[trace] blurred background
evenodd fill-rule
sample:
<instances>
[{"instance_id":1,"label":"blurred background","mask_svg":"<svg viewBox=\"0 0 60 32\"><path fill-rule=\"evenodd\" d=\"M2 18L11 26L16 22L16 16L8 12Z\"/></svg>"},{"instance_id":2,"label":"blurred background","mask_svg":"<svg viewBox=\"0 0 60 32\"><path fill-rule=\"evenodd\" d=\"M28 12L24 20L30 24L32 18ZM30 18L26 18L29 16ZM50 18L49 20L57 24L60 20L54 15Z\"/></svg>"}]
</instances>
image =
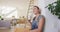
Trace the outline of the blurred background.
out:
<instances>
[{"instance_id":1,"label":"blurred background","mask_svg":"<svg viewBox=\"0 0 60 32\"><path fill-rule=\"evenodd\" d=\"M45 16L46 19L46 22L45 22L45 29L44 29L44 32L60 32L60 19L58 19L58 16L55 15L52 15L52 13L47 8L45 8L48 4L50 4L58 0L0 0L0 30L1 32L5 32L6 31L6 32L14 32L15 30L14 30L16 27L21 27L21 26L24 26L25 27L25 26L30 26L30 24L28 23L28 20L32 20L33 17L34 17L34 14L33 15L32 8L33 8L33 6L39 6L42 11L41 11L42 13L41 14ZM24 26L24 24L27 24ZM19 25L20 23L21 25ZM22 23L22 24L21 23ZM23 24L24 23L24 24Z\"/></svg>"}]
</instances>

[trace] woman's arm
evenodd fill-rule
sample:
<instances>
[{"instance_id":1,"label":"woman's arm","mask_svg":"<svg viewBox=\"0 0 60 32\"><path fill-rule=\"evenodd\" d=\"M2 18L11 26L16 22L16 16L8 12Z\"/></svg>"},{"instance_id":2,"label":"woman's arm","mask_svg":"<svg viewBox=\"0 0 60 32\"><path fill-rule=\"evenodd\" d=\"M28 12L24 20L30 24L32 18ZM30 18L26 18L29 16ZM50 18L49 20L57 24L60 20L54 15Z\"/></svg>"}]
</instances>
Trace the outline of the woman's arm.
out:
<instances>
[{"instance_id":1,"label":"woman's arm","mask_svg":"<svg viewBox=\"0 0 60 32\"><path fill-rule=\"evenodd\" d=\"M45 18L41 18L39 21L38 28L30 31L31 32L42 32L43 26L44 26Z\"/></svg>"},{"instance_id":2,"label":"woman's arm","mask_svg":"<svg viewBox=\"0 0 60 32\"><path fill-rule=\"evenodd\" d=\"M29 20L28 21L31 25L31 20Z\"/></svg>"}]
</instances>

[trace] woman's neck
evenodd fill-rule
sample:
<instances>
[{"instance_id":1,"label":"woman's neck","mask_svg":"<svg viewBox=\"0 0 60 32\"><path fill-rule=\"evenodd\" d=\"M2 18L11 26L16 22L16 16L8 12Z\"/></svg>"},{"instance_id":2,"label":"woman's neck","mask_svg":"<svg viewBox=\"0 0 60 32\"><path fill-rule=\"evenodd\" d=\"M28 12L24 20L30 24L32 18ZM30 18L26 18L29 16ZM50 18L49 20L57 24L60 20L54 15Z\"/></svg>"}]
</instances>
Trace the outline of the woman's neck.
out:
<instances>
[{"instance_id":1,"label":"woman's neck","mask_svg":"<svg viewBox=\"0 0 60 32\"><path fill-rule=\"evenodd\" d=\"M36 18L37 17L42 14L36 14Z\"/></svg>"}]
</instances>

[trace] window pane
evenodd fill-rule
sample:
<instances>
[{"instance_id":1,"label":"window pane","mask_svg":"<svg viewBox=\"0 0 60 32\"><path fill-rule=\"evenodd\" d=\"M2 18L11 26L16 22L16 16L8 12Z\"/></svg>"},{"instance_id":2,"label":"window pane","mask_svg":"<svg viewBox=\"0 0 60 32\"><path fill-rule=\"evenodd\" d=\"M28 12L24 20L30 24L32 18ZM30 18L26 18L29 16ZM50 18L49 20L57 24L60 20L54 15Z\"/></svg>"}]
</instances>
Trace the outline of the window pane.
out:
<instances>
[{"instance_id":1,"label":"window pane","mask_svg":"<svg viewBox=\"0 0 60 32\"><path fill-rule=\"evenodd\" d=\"M15 16L17 19L17 9L13 7L1 7L0 11L3 12L0 14L4 17L9 18L13 16Z\"/></svg>"}]
</instances>

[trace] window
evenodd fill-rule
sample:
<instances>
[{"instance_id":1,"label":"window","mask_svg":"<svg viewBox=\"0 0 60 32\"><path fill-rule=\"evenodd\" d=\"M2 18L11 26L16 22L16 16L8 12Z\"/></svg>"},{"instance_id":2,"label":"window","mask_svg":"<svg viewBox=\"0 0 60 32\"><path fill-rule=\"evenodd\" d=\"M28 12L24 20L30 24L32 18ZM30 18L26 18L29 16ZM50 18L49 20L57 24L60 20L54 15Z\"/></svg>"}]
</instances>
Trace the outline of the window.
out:
<instances>
[{"instance_id":1,"label":"window","mask_svg":"<svg viewBox=\"0 0 60 32\"><path fill-rule=\"evenodd\" d=\"M0 11L0 15L6 18L11 18L9 17L15 16L17 19L17 9L13 7L1 7Z\"/></svg>"}]
</instances>

